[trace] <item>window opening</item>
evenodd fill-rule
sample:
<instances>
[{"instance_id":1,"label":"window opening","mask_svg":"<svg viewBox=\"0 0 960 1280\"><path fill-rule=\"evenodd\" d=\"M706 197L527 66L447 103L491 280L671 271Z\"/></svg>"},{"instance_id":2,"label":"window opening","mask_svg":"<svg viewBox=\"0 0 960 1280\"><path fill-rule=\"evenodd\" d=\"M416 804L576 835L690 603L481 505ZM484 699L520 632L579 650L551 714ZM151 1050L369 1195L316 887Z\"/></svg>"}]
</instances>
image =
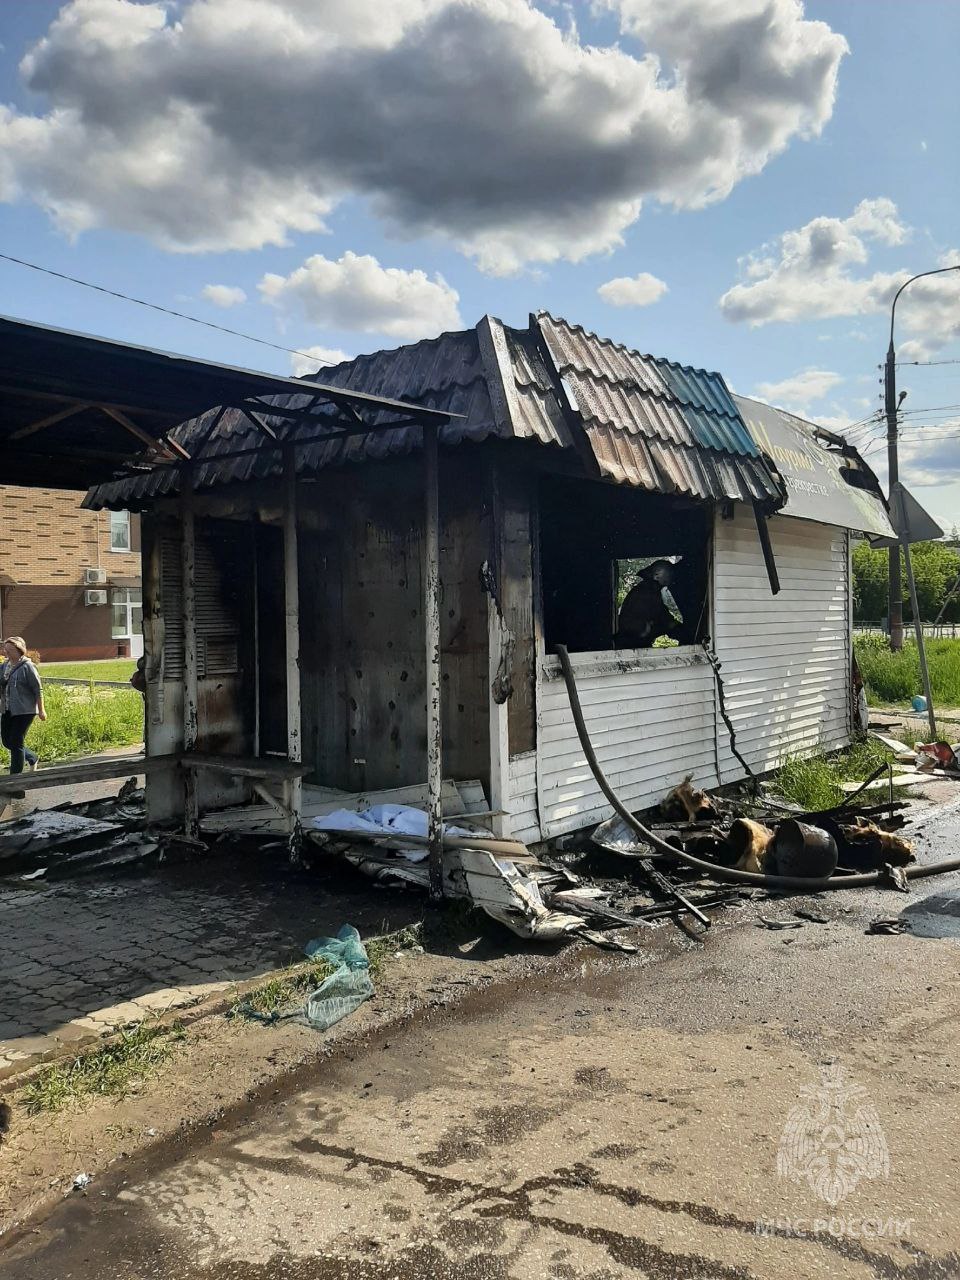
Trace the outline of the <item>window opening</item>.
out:
<instances>
[{"instance_id":1,"label":"window opening","mask_svg":"<svg viewBox=\"0 0 960 1280\"><path fill-rule=\"evenodd\" d=\"M707 636L710 540L712 535L712 509L708 504L587 480L545 477L540 486L540 525L544 636L548 653L562 642L572 653L694 645Z\"/></svg>"}]
</instances>

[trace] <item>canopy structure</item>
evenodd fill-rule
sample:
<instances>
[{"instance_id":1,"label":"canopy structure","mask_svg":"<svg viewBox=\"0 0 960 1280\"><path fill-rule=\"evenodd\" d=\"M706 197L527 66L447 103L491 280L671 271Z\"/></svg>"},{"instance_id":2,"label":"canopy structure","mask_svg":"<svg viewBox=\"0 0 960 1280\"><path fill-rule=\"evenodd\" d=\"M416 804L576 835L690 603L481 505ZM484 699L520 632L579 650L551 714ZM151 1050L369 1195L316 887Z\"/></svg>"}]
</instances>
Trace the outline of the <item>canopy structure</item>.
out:
<instances>
[{"instance_id":1,"label":"canopy structure","mask_svg":"<svg viewBox=\"0 0 960 1280\"><path fill-rule=\"evenodd\" d=\"M313 382L225 365L0 316L0 450L3 484L84 490L136 469L190 461L190 451L170 435L174 428L218 405L244 413L267 446L276 446L276 434L258 418L268 408L262 397L295 394L325 408L329 427L349 433L390 423L446 425L452 415L437 410Z\"/></svg>"}]
</instances>

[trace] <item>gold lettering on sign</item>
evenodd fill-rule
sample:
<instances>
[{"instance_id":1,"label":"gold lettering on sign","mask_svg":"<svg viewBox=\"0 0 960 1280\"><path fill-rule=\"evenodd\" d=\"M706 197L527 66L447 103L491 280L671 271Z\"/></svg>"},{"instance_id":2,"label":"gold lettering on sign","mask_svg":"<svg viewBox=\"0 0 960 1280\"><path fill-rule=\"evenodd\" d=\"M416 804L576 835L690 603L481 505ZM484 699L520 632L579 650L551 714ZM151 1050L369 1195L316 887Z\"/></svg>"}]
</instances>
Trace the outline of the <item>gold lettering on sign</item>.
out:
<instances>
[{"instance_id":1,"label":"gold lettering on sign","mask_svg":"<svg viewBox=\"0 0 960 1280\"><path fill-rule=\"evenodd\" d=\"M756 420L747 420L747 424L754 436L762 451L766 452L778 465L783 470L814 470L814 462L806 452L801 449L786 448L782 446L773 444L768 430L765 424Z\"/></svg>"}]
</instances>

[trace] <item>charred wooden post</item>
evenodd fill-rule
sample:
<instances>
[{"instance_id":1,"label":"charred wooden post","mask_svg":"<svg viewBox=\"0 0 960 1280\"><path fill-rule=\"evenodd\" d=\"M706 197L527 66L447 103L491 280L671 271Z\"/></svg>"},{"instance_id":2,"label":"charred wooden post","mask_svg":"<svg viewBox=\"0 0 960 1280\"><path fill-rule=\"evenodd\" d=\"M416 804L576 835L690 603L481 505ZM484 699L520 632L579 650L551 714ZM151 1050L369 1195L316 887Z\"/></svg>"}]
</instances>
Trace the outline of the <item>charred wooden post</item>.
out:
<instances>
[{"instance_id":1,"label":"charred wooden post","mask_svg":"<svg viewBox=\"0 0 960 1280\"><path fill-rule=\"evenodd\" d=\"M482 567L481 575L486 597L488 640L489 736L490 762L490 807L494 814L491 825L496 834L504 834L503 815L509 805L509 745L508 694L503 687L506 662L505 643L509 636L505 628L501 595L503 517L498 473L495 466L490 468L488 479L491 535L490 558Z\"/></svg>"},{"instance_id":2,"label":"charred wooden post","mask_svg":"<svg viewBox=\"0 0 960 1280\"><path fill-rule=\"evenodd\" d=\"M287 727L287 754L290 762L300 762L302 758L299 605L299 575L298 552L296 466L293 445L284 445L283 450L283 497L284 589ZM296 835L302 803L302 780L298 777L291 782L290 807L293 814L291 836Z\"/></svg>"},{"instance_id":3,"label":"charred wooden post","mask_svg":"<svg viewBox=\"0 0 960 1280\"><path fill-rule=\"evenodd\" d=\"M196 615L195 549L194 475L188 465L182 472L181 515L182 533L181 552L184 653L183 718L183 749L186 754L195 751L198 738L198 659ZM196 772L188 768L183 771L185 831L189 837L196 838L199 826L199 813Z\"/></svg>"},{"instance_id":4,"label":"charred wooden post","mask_svg":"<svg viewBox=\"0 0 960 1280\"><path fill-rule=\"evenodd\" d=\"M439 524L438 429L426 423L423 428L425 502L423 586L426 666L427 793L430 887L431 897L443 897L442 844L442 738L441 715Z\"/></svg>"}]
</instances>

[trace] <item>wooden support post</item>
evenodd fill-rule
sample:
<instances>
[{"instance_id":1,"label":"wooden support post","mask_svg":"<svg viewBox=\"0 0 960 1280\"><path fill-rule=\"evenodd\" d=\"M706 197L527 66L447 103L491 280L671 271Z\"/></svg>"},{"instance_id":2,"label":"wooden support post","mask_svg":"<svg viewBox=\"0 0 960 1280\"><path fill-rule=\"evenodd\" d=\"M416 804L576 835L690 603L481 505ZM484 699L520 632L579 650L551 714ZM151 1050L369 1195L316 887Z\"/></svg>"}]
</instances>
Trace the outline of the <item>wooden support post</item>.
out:
<instances>
[{"instance_id":1,"label":"wooden support post","mask_svg":"<svg viewBox=\"0 0 960 1280\"><path fill-rule=\"evenodd\" d=\"M495 835L504 835L505 826L502 814L508 810L510 801L509 766L508 701L498 701L494 695L501 672L501 663L504 652L504 626L501 601L503 552L502 539L503 522L498 473L493 465L489 472L489 498L491 529L491 556L484 573L486 589L488 648L488 674L487 683L489 722L490 766L490 808L497 816L490 822Z\"/></svg>"},{"instance_id":2,"label":"wooden support post","mask_svg":"<svg viewBox=\"0 0 960 1280\"><path fill-rule=\"evenodd\" d=\"M188 753L196 750L198 736L198 657L196 621L195 538L195 518L192 468L184 468L181 494L182 534L181 558L184 643L183 727L183 750ZM184 793L185 832L191 838L197 838L199 824L199 811L196 773L187 767L184 773Z\"/></svg>"},{"instance_id":3,"label":"wooden support post","mask_svg":"<svg viewBox=\"0 0 960 1280\"><path fill-rule=\"evenodd\" d=\"M442 837L442 760L440 632L439 513L438 429L426 423L423 427L425 506L423 575L426 675L427 797L430 891L431 897L438 899L443 896Z\"/></svg>"},{"instance_id":4,"label":"wooden support post","mask_svg":"<svg viewBox=\"0 0 960 1280\"><path fill-rule=\"evenodd\" d=\"M260 584L258 523L254 522L249 526L252 531L250 554L253 608L252 631L254 703L253 755L259 758L261 735L261 672L260 668L261 656L260 631Z\"/></svg>"},{"instance_id":5,"label":"wooden support post","mask_svg":"<svg viewBox=\"0 0 960 1280\"><path fill-rule=\"evenodd\" d=\"M284 589L287 728L288 759L294 763L302 760L299 601L296 464L293 446L285 445L282 452L283 468L283 498ZM298 777L291 786L291 837L296 837L302 804L302 782ZM291 852L295 854L296 850L292 845Z\"/></svg>"}]
</instances>

